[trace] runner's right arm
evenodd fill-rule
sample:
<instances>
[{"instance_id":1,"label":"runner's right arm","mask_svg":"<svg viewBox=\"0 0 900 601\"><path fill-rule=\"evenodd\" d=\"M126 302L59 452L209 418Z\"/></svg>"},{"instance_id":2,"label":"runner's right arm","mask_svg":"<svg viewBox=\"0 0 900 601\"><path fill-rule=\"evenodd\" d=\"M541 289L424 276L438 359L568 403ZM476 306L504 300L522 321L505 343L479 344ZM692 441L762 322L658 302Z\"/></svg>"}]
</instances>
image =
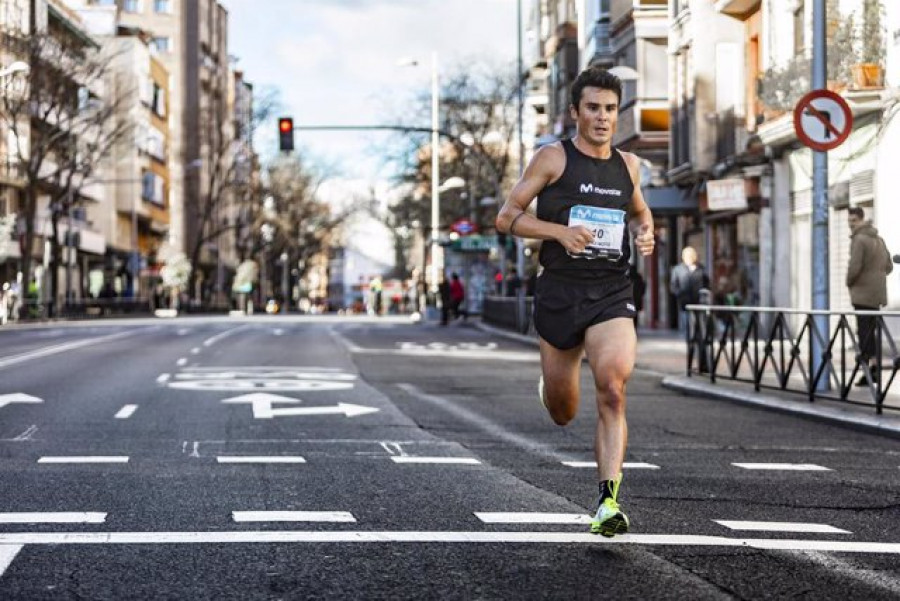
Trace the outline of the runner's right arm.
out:
<instances>
[{"instance_id":1,"label":"runner's right arm","mask_svg":"<svg viewBox=\"0 0 900 601\"><path fill-rule=\"evenodd\" d=\"M500 211L495 224L498 232L510 234L520 237L547 240L556 240L572 253L582 253L587 245L593 241L593 235L586 227L580 226L567 227L563 225L541 220L526 211L528 207L541 190L560 177L565 167L565 156L561 146L555 145L542 147L533 157L519 181L515 185ZM514 232L509 231L515 220Z\"/></svg>"}]
</instances>

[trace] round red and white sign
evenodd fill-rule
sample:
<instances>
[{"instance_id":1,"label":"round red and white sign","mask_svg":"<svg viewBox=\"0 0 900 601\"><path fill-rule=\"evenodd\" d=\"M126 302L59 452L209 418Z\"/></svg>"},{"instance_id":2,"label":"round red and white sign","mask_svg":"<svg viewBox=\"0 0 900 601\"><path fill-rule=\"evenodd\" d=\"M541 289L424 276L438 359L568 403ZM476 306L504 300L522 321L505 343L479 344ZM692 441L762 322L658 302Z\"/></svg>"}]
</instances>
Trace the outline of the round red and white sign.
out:
<instances>
[{"instance_id":1,"label":"round red and white sign","mask_svg":"<svg viewBox=\"0 0 900 601\"><path fill-rule=\"evenodd\" d=\"M815 150L824 152L835 148L845 141L852 130L853 118L851 110L846 101L839 95L829 90L814 90L803 97L796 105L794 111L794 125L798 139L807 146Z\"/></svg>"}]
</instances>

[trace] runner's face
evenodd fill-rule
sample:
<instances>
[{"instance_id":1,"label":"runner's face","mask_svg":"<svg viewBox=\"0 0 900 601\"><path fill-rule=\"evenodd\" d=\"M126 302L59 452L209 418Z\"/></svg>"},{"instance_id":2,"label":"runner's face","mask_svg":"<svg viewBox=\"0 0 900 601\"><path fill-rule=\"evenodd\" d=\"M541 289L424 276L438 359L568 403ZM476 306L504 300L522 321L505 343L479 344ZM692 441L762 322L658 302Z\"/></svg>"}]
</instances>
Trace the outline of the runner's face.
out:
<instances>
[{"instance_id":1,"label":"runner's face","mask_svg":"<svg viewBox=\"0 0 900 601\"><path fill-rule=\"evenodd\" d=\"M614 91L593 87L587 87L583 89L578 108L572 108L572 115L576 122L579 135L591 144L600 146L610 144L616 130L618 115L618 99Z\"/></svg>"}]
</instances>

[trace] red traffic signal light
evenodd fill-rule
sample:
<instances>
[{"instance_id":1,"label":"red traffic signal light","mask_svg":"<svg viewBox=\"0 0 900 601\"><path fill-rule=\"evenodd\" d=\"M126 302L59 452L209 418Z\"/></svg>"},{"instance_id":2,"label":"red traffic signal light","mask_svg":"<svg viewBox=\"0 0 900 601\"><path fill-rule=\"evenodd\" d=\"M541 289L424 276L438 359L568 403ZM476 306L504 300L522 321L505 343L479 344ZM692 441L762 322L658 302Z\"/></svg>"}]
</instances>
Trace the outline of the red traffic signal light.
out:
<instances>
[{"instance_id":1,"label":"red traffic signal light","mask_svg":"<svg viewBox=\"0 0 900 601\"><path fill-rule=\"evenodd\" d=\"M292 118L280 118L278 122L279 136L279 147L281 151L294 151L294 138L293 133L294 127Z\"/></svg>"}]
</instances>

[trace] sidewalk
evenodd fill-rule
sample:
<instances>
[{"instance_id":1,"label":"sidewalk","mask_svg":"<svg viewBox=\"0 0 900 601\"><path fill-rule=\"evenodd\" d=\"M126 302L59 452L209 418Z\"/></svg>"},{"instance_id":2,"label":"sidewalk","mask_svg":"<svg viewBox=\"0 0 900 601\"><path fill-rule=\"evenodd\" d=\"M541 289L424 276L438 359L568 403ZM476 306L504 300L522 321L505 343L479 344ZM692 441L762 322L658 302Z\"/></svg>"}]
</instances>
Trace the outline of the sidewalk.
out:
<instances>
[{"instance_id":1,"label":"sidewalk","mask_svg":"<svg viewBox=\"0 0 900 601\"><path fill-rule=\"evenodd\" d=\"M697 375L690 377L686 376L686 344L681 334L673 331L639 329L636 369L661 377L663 387L683 394L736 402L833 423L900 438L900 412L889 411L880 416L875 413L874 407L865 407L836 401L822 400L810 403L804 395L773 390L755 391L753 385L720 379L713 385L708 378ZM476 324L478 328L489 333L536 346L538 342L536 337L523 335L485 324L478 320Z\"/></svg>"}]
</instances>

